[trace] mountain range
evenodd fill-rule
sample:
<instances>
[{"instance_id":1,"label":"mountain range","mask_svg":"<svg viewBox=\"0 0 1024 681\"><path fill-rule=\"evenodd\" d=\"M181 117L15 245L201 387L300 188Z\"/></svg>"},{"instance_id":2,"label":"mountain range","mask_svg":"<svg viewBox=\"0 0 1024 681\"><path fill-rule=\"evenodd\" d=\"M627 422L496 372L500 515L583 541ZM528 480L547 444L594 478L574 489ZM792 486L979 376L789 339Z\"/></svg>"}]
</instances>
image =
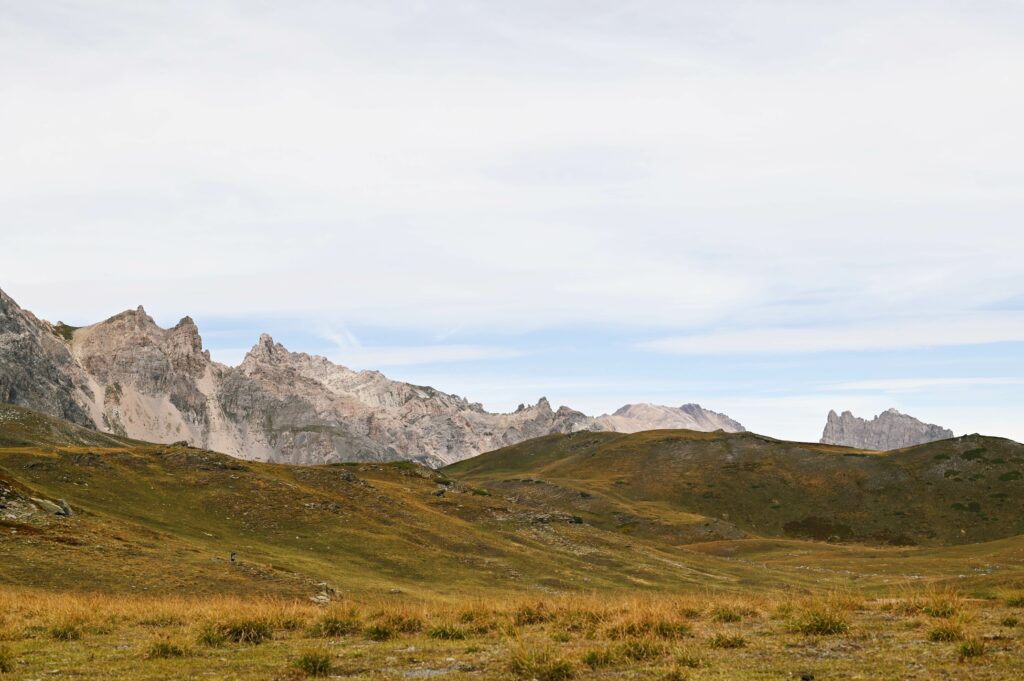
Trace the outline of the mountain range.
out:
<instances>
[{"instance_id":1,"label":"mountain range","mask_svg":"<svg viewBox=\"0 0 1024 681\"><path fill-rule=\"evenodd\" d=\"M635 432L655 428L740 432L745 428L729 417L690 403L677 408L646 404L627 405L610 415L593 417L565 406L554 409L544 397L511 413L490 413L479 403L429 387L393 380L376 371L355 371L318 356L288 350L264 333L236 368L211 360L193 320L187 316L170 329L160 328L142 307L125 311L101 322L81 328L40 320L0 290L0 401L34 409L102 432L152 442L183 442L251 460L299 464L406 459L440 466L543 435L587 431Z\"/></svg>"}]
</instances>

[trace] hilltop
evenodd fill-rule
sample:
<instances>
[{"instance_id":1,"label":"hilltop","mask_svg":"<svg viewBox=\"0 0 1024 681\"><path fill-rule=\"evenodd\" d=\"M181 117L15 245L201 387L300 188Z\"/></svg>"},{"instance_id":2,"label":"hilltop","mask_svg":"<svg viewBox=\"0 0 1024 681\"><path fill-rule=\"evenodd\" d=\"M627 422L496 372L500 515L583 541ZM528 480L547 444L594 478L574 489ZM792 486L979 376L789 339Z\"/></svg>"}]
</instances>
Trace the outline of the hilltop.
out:
<instances>
[{"instance_id":1,"label":"hilltop","mask_svg":"<svg viewBox=\"0 0 1024 681\"><path fill-rule=\"evenodd\" d=\"M934 545L988 541L1024 533L1024 480L1024 445L1008 440L974 435L883 453L827 445L781 441L751 433L705 433L690 431L653 431L635 434L584 433L540 438L496 451L444 468L446 474L507 493L534 497L541 493L579 499L581 492L590 496L573 504L583 513L593 500L619 510L623 525L635 524L637 531L742 536L782 537L898 545ZM696 516L688 522L683 514Z\"/></svg>"}]
</instances>

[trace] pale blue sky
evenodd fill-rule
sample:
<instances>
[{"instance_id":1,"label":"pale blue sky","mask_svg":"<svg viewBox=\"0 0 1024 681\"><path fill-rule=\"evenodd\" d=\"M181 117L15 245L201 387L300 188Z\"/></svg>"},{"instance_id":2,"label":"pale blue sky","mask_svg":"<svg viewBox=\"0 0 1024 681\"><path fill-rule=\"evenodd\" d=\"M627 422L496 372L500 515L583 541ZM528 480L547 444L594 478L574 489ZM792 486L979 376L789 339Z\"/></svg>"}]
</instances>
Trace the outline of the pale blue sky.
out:
<instances>
[{"instance_id":1,"label":"pale blue sky","mask_svg":"<svg viewBox=\"0 0 1024 681\"><path fill-rule=\"evenodd\" d=\"M188 313L196 318L215 357L234 363L264 329L291 347L453 391L502 410L541 396L597 414L629 401L700 402L769 435L816 440L830 407L871 415L893 406L961 432L983 431L1024 440L1023 134L1024 10L1018 2L521 2L0 2L0 286L42 317L84 324L141 303L165 325Z\"/></svg>"}]
</instances>

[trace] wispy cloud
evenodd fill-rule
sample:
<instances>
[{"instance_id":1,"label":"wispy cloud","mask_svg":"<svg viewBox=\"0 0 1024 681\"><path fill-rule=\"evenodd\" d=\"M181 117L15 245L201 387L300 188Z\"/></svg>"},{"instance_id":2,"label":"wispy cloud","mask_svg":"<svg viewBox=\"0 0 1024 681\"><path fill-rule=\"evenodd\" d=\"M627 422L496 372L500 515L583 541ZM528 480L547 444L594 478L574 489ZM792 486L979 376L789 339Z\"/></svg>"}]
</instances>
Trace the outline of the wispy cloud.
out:
<instances>
[{"instance_id":1,"label":"wispy cloud","mask_svg":"<svg viewBox=\"0 0 1024 681\"><path fill-rule=\"evenodd\" d=\"M838 383L827 386L825 390L851 391L908 392L914 392L936 388L982 386L1024 385L1024 379L1003 377L974 377L948 378L897 378L854 381Z\"/></svg>"},{"instance_id":2,"label":"wispy cloud","mask_svg":"<svg viewBox=\"0 0 1024 681\"><path fill-rule=\"evenodd\" d=\"M1024 341L1024 315L967 314L962 316L905 321L900 320L831 326L827 325L796 328L758 328L729 331L720 331L662 338L637 344L641 349L674 354L712 355L729 354L786 354L816 352L906 349Z\"/></svg>"},{"instance_id":3,"label":"wispy cloud","mask_svg":"<svg viewBox=\"0 0 1024 681\"><path fill-rule=\"evenodd\" d=\"M385 367L467 362L510 358L521 356L523 352L511 348L474 345L423 345L421 346L360 346L341 349L329 354L329 359L339 364L358 369L371 369Z\"/></svg>"}]
</instances>

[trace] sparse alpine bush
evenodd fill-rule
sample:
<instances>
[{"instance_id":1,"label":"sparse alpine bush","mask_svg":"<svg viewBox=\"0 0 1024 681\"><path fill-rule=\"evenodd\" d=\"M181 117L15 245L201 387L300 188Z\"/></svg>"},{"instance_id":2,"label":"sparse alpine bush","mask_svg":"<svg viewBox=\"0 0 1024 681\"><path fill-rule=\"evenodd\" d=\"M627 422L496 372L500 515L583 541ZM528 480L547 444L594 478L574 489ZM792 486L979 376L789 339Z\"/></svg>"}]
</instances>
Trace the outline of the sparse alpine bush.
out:
<instances>
[{"instance_id":1,"label":"sparse alpine bush","mask_svg":"<svg viewBox=\"0 0 1024 681\"><path fill-rule=\"evenodd\" d=\"M225 640L236 643L251 644L258 644L271 638L274 630L268 621L261 619L242 619L231 621L218 625L219 630Z\"/></svg>"},{"instance_id":2,"label":"sparse alpine bush","mask_svg":"<svg viewBox=\"0 0 1024 681\"><path fill-rule=\"evenodd\" d=\"M308 676L318 677L327 676L331 670L331 659L328 654L320 652L306 652L294 661L293 666L301 671Z\"/></svg>"},{"instance_id":3,"label":"sparse alpine bush","mask_svg":"<svg viewBox=\"0 0 1024 681\"><path fill-rule=\"evenodd\" d=\"M424 627L424 623L420 618L403 614L394 614L384 618L383 623L392 629L397 633L402 633L411 634L420 632Z\"/></svg>"},{"instance_id":4,"label":"sparse alpine bush","mask_svg":"<svg viewBox=\"0 0 1024 681\"><path fill-rule=\"evenodd\" d=\"M523 606L517 609L514 614L514 621L516 625L520 626L540 624L550 620L553 616L548 609L543 603L539 603L535 606Z\"/></svg>"},{"instance_id":5,"label":"sparse alpine bush","mask_svg":"<svg viewBox=\"0 0 1024 681\"><path fill-rule=\"evenodd\" d=\"M746 647L746 641L744 637L740 635L729 635L720 633L711 637L708 641L709 647L717 649L731 649Z\"/></svg>"},{"instance_id":6,"label":"sparse alpine bush","mask_svg":"<svg viewBox=\"0 0 1024 681\"><path fill-rule=\"evenodd\" d=\"M49 631L51 638L60 641L70 641L79 640L82 636L82 630L78 625L71 623L65 623L52 627Z\"/></svg>"},{"instance_id":7,"label":"sparse alpine bush","mask_svg":"<svg viewBox=\"0 0 1024 681\"><path fill-rule=\"evenodd\" d=\"M321 619L312 626L308 632L310 636L323 638L334 637L348 636L359 633L362 628L362 626L358 619L352 616L342 618L338 617L328 616Z\"/></svg>"},{"instance_id":8,"label":"sparse alpine bush","mask_svg":"<svg viewBox=\"0 0 1024 681\"><path fill-rule=\"evenodd\" d=\"M743 619L743 615L736 609L726 606L717 606L711 610L710 616L715 621L725 623L732 623L739 622Z\"/></svg>"},{"instance_id":9,"label":"sparse alpine bush","mask_svg":"<svg viewBox=\"0 0 1024 681\"><path fill-rule=\"evenodd\" d=\"M149 659L165 659L182 657L187 653L182 647L165 640L154 641L149 647L146 656Z\"/></svg>"},{"instance_id":10,"label":"sparse alpine bush","mask_svg":"<svg viewBox=\"0 0 1024 681\"><path fill-rule=\"evenodd\" d=\"M980 657L985 654L986 650L984 642L977 639L967 639L959 647L960 660L962 661L968 658Z\"/></svg>"},{"instance_id":11,"label":"sparse alpine bush","mask_svg":"<svg viewBox=\"0 0 1024 681\"><path fill-rule=\"evenodd\" d=\"M1001 621L1001 625L1008 628L1013 628L1019 626L1019 620L1015 617L1006 617Z\"/></svg>"},{"instance_id":12,"label":"sparse alpine bush","mask_svg":"<svg viewBox=\"0 0 1024 681\"><path fill-rule=\"evenodd\" d=\"M563 681L575 677L575 670L571 662L556 656L548 650L521 646L512 652L509 663L509 669L518 679L541 681Z\"/></svg>"},{"instance_id":13,"label":"sparse alpine bush","mask_svg":"<svg viewBox=\"0 0 1024 681\"><path fill-rule=\"evenodd\" d=\"M13 654L9 648L5 647L0 647L0 673L8 673L14 671L15 662Z\"/></svg>"},{"instance_id":14,"label":"sparse alpine bush","mask_svg":"<svg viewBox=\"0 0 1024 681\"><path fill-rule=\"evenodd\" d=\"M1005 602L1008 607L1019 608L1024 606L1024 594L1015 594L1006 598Z\"/></svg>"},{"instance_id":15,"label":"sparse alpine bush","mask_svg":"<svg viewBox=\"0 0 1024 681\"><path fill-rule=\"evenodd\" d=\"M608 648L590 650L583 655L582 662L592 669L597 669L614 665L616 661L616 653Z\"/></svg>"},{"instance_id":16,"label":"sparse alpine bush","mask_svg":"<svg viewBox=\"0 0 1024 681\"><path fill-rule=\"evenodd\" d=\"M818 609L804 612L793 621L791 628L795 632L807 635L815 635L822 636L843 634L848 631L849 625L846 619L840 612L830 609Z\"/></svg>"},{"instance_id":17,"label":"sparse alpine bush","mask_svg":"<svg viewBox=\"0 0 1024 681\"><path fill-rule=\"evenodd\" d=\"M705 662L703 658L700 657L687 652L683 652L676 655L675 660L677 666L691 669L695 669L704 666Z\"/></svg>"},{"instance_id":18,"label":"sparse alpine bush","mask_svg":"<svg viewBox=\"0 0 1024 681\"><path fill-rule=\"evenodd\" d=\"M665 645L658 641L651 639L634 639L625 641L618 646L616 653L623 658L635 661L642 661L656 659L664 656L667 651Z\"/></svg>"},{"instance_id":19,"label":"sparse alpine bush","mask_svg":"<svg viewBox=\"0 0 1024 681\"><path fill-rule=\"evenodd\" d=\"M208 622L201 627L197 640L201 644L208 647L218 647L223 645L226 641L226 637L218 625Z\"/></svg>"},{"instance_id":20,"label":"sparse alpine bush","mask_svg":"<svg viewBox=\"0 0 1024 681\"><path fill-rule=\"evenodd\" d=\"M364 629L364 633L365 637L371 640L381 642L389 640L395 637L395 630L390 626L386 624L377 624L369 626Z\"/></svg>"},{"instance_id":21,"label":"sparse alpine bush","mask_svg":"<svg viewBox=\"0 0 1024 681\"><path fill-rule=\"evenodd\" d=\"M941 624L929 631L928 637L930 641L937 642L947 642L964 640L966 636L961 625L950 622Z\"/></svg>"},{"instance_id":22,"label":"sparse alpine bush","mask_svg":"<svg viewBox=\"0 0 1024 681\"><path fill-rule=\"evenodd\" d=\"M445 624L436 626L429 630L428 635L432 638L442 640L462 640L466 638L464 630L454 625L448 624Z\"/></svg>"}]
</instances>

